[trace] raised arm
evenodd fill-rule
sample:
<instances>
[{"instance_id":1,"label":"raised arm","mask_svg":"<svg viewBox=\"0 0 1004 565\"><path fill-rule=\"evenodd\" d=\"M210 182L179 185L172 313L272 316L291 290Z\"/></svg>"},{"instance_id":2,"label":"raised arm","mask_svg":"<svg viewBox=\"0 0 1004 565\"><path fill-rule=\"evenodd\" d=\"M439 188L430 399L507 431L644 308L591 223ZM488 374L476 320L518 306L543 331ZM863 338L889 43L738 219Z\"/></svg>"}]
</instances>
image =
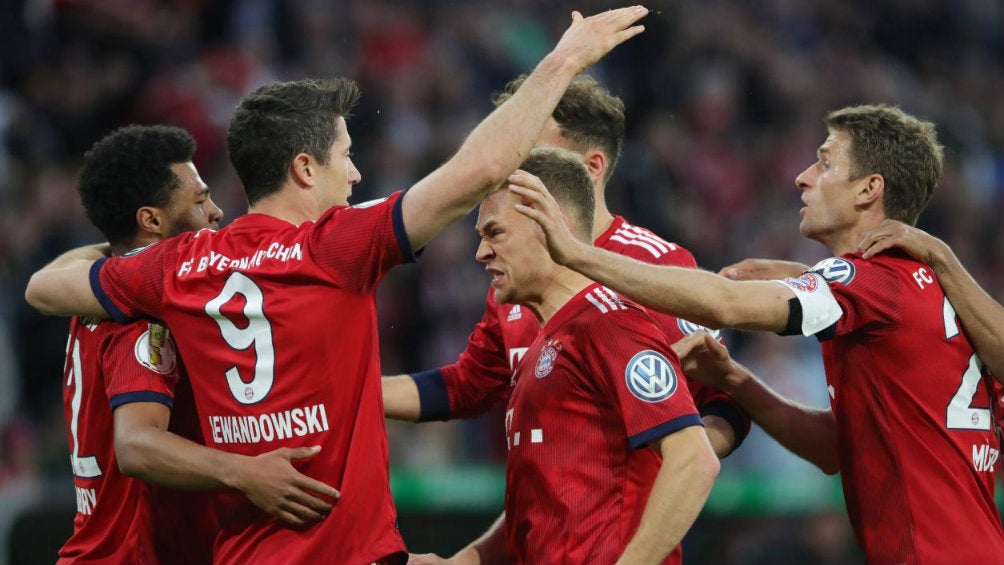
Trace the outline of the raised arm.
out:
<instances>
[{"instance_id":1,"label":"raised arm","mask_svg":"<svg viewBox=\"0 0 1004 565\"><path fill-rule=\"evenodd\" d=\"M37 272L30 279L25 292L26 301L43 314L64 316L76 314L80 315L105 318L109 317L92 292L89 282L89 271L95 261L110 254L108 244L98 244L77 248L64 253Z\"/></svg>"},{"instance_id":2,"label":"raised arm","mask_svg":"<svg viewBox=\"0 0 1004 565\"><path fill-rule=\"evenodd\" d=\"M693 269L648 264L595 247L574 237L562 220L558 204L540 183L533 183L520 172L510 177L510 189L531 205L516 204L516 209L536 221L544 230L551 255L554 260L648 307L712 328L730 327L751 330L780 332L786 329L790 314L788 302L795 297L794 292L784 285L770 281L733 281L710 272Z\"/></svg>"},{"instance_id":3,"label":"raised arm","mask_svg":"<svg viewBox=\"0 0 1004 565\"><path fill-rule=\"evenodd\" d=\"M438 169L417 183L406 193L402 204L404 225L413 249L421 248L446 227L469 213L489 191L499 186L526 157L543 127L573 78L601 58L617 45L642 32L644 27L632 25L649 12L642 5L608 11L584 19L578 12L573 12L573 21L556 46L538 65L513 97L498 108L474 129L454 156Z\"/></svg>"},{"instance_id":4,"label":"raised arm","mask_svg":"<svg viewBox=\"0 0 1004 565\"><path fill-rule=\"evenodd\" d=\"M704 432L699 426L691 426L661 438L654 446L662 456L662 463L644 510L639 526L617 563L621 565L649 564L656 565L663 562L675 546L679 544L696 519L710 492L720 468L719 462L712 451Z\"/></svg>"},{"instance_id":5,"label":"raised arm","mask_svg":"<svg viewBox=\"0 0 1004 565\"><path fill-rule=\"evenodd\" d=\"M251 502L266 512L293 526L301 526L324 518L340 494L334 488L300 473L292 464L294 460L314 457L320 448L282 448L253 457L224 452L201 445L168 431L170 411L165 405L153 401L123 404L114 410L115 448L120 469L123 473L146 481L177 488L204 490L234 489L243 492Z\"/></svg>"},{"instance_id":6,"label":"raised arm","mask_svg":"<svg viewBox=\"0 0 1004 565\"><path fill-rule=\"evenodd\" d=\"M917 228L892 220L885 220L879 227L865 234L859 247L866 259L891 248L899 248L932 268L942 288L956 312L966 334L980 358L999 380L1004 384L1004 308L983 289L963 266L949 246L941 240Z\"/></svg>"},{"instance_id":7,"label":"raised arm","mask_svg":"<svg viewBox=\"0 0 1004 565\"><path fill-rule=\"evenodd\" d=\"M835 424L832 412L828 409L808 407L797 403L780 395L754 376L749 370L731 358L726 347L705 332L698 332L687 337L672 346L681 360L681 365L688 378L718 388L731 395L748 413L753 421L780 444L800 457L812 463L829 475L839 471Z\"/></svg>"}]
</instances>

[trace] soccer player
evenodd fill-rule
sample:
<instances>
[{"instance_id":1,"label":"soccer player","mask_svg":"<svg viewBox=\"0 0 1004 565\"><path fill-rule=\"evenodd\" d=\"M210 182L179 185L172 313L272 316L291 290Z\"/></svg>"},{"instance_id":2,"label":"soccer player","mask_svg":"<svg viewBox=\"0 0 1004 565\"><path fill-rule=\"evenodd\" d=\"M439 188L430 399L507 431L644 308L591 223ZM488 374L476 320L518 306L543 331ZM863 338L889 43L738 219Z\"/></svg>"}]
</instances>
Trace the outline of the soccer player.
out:
<instances>
[{"instance_id":1,"label":"soccer player","mask_svg":"<svg viewBox=\"0 0 1004 565\"><path fill-rule=\"evenodd\" d=\"M59 551L59 563L210 563L216 526L208 496L152 486L138 479L143 478L179 488L239 488L254 500L270 503L305 485L332 495L333 489L297 473L288 461L296 452L266 454L253 461L195 444L201 437L188 384L171 338L162 326L144 320L123 324L94 319L72 318L67 348L64 401L77 503L73 534ZM223 216L191 162L196 141L185 130L163 126L132 126L118 129L95 144L85 156L78 187L88 218L107 236L111 254L117 255L187 231L217 227ZM77 251L77 256L98 252L97 246ZM320 519L320 513L305 508L311 520ZM295 518L296 525L308 520Z\"/></svg>"},{"instance_id":2,"label":"soccer player","mask_svg":"<svg viewBox=\"0 0 1004 565\"><path fill-rule=\"evenodd\" d=\"M828 136L818 150L818 159L795 179L804 203L800 233L827 245L836 256L822 261L799 277L778 281L734 281L706 272L648 265L577 242L563 226L557 206L544 190L517 187L513 190L534 204L516 208L542 224L555 260L650 306L708 325L816 336L821 342L832 410L811 409L791 402L749 378L730 391L759 425L788 448L828 472L840 472L851 524L870 564L1004 563L1004 534L994 500L993 473L1000 453L981 365L932 269L901 252L881 253L865 261L857 251L863 234L891 218L911 225L928 203L942 172L943 152L932 126L889 106L861 106L840 109L827 116Z\"/></svg>"},{"instance_id":3,"label":"soccer player","mask_svg":"<svg viewBox=\"0 0 1004 565\"><path fill-rule=\"evenodd\" d=\"M215 561L222 564L402 563L406 556L390 492L376 332L375 286L391 267L412 259L434 236L473 209L490 190L500 185L520 163L571 80L618 44L644 30L635 24L648 11L639 5L583 18L578 12L554 49L541 61L519 92L477 126L451 160L407 190L358 207L346 203L360 176L351 159L351 141L345 119L359 96L355 83L345 79L267 84L244 98L235 112L227 136L229 154L249 199L250 213L217 232L205 231L164 241L128 258L111 258L93 265L92 286L86 282L90 261L35 273L25 294L29 302L46 313L156 317L167 322L188 365L200 367L192 382L207 444L250 456L280 446L322 445L321 451L301 467L304 473L339 489L342 495L324 520L304 529L289 529L240 503L218 506L222 530L215 547Z\"/></svg>"},{"instance_id":4,"label":"soccer player","mask_svg":"<svg viewBox=\"0 0 1004 565\"><path fill-rule=\"evenodd\" d=\"M481 203L477 227L481 240L476 256L492 276L492 289L498 304L520 304L543 326L515 371L506 413L507 465L505 515L491 532L450 559L452 563L586 563L663 564L692 524L709 493L719 467L669 343L644 309L549 259L539 228L512 208L518 197L502 188ZM509 181L521 186L548 186L557 199L574 236L587 244L592 240L593 188L579 154L555 148L537 148ZM497 543L504 531L505 544ZM422 556L429 563L435 556Z\"/></svg>"},{"instance_id":5,"label":"soccer player","mask_svg":"<svg viewBox=\"0 0 1004 565\"><path fill-rule=\"evenodd\" d=\"M519 304L497 304L493 289L488 289L485 313L471 335L465 350L454 364L413 374L388 377L383 380L385 410L388 417L415 421L473 417L481 415L508 396L514 368L540 330L539 322ZM595 203L593 238L596 246L650 263L696 268L696 263L691 253L679 245L665 241L649 230L628 223L623 217L610 213L605 201L606 186L620 157L625 128L624 104L588 75L579 75L571 84L547 121L535 145L565 148L580 154L594 185ZM712 445L721 458L726 456L742 442L749 430L749 418L728 395L696 383L691 389ZM652 311L652 318L672 343L696 330L698 326L669 315ZM510 82L494 102L499 106L514 95L524 82L524 76Z\"/></svg>"}]
</instances>

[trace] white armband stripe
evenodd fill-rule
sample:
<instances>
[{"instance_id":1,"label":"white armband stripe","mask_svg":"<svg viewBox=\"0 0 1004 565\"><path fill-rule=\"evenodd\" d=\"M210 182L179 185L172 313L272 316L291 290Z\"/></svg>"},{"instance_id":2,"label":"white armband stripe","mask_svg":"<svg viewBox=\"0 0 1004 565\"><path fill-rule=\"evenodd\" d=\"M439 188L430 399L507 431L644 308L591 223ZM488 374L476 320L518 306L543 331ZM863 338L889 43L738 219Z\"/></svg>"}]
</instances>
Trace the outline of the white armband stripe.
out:
<instances>
[{"instance_id":1,"label":"white armband stripe","mask_svg":"<svg viewBox=\"0 0 1004 565\"><path fill-rule=\"evenodd\" d=\"M775 281L792 289L802 308L802 323L801 328L803 335L808 336L813 335L831 326L843 316L843 311L833 295L826 280L819 273L807 272L799 277Z\"/></svg>"}]
</instances>

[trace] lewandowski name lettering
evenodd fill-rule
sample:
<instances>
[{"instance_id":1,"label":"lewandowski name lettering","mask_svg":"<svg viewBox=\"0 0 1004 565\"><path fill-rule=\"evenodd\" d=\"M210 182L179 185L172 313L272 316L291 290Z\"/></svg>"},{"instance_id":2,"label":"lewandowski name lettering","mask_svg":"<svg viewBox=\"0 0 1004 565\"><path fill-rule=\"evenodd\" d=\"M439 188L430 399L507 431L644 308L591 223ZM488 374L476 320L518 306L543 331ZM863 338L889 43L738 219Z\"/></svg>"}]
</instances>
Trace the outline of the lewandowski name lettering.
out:
<instances>
[{"instance_id":1,"label":"lewandowski name lettering","mask_svg":"<svg viewBox=\"0 0 1004 565\"><path fill-rule=\"evenodd\" d=\"M213 269L222 272L228 269L236 269L245 270L259 266L266 261L275 261L286 262L290 260L302 261L302 251L299 243L295 243L290 248L278 242L274 242L265 249L259 249L251 255L235 259L212 251L207 255L182 262L179 269L178 277L182 277L191 272L202 272Z\"/></svg>"},{"instance_id":2,"label":"lewandowski name lettering","mask_svg":"<svg viewBox=\"0 0 1004 565\"><path fill-rule=\"evenodd\" d=\"M237 416L208 416L213 440L217 444L242 443L258 443L264 441L282 440L296 436L300 437L330 430L324 404L317 404L295 409L257 415Z\"/></svg>"}]
</instances>

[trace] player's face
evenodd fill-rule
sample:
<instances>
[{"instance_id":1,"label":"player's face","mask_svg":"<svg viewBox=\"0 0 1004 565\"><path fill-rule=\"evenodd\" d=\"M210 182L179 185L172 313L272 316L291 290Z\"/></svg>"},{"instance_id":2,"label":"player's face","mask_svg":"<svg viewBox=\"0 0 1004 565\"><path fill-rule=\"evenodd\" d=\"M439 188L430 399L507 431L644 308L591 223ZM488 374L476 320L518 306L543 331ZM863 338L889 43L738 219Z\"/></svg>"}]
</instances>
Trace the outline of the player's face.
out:
<instances>
[{"instance_id":1,"label":"player's face","mask_svg":"<svg viewBox=\"0 0 1004 565\"><path fill-rule=\"evenodd\" d=\"M554 266L546 249L542 232L537 224L514 209L517 197L507 190L501 190L492 194L482 202L479 211L477 230L481 239L476 255L477 260L485 264L487 270L492 277L491 282L497 303L527 304L536 302L547 283L549 270Z\"/></svg>"},{"instance_id":2,"label":"player's face","mask_svg":"<svg viewBox=\"0 0 1004 565\"><path fill-rule=\"evenodd\" d=\"M348 204L348 199L351 195L352 185L361 181L361 174L352 161L351 156L352 141L344 118L338 116L337 123L339 134L332 145L328 157L328 164L319 166L319 180L317 198L322 210L326 210L333 206L343 206Z\"/></svg>"},{"instance_id":3,"label":"player's face","mask_svg":"<svg viewBox=\"0 0 1004 565\"><path fill-rule=\"evenodd\" d=\"M219 224L223 217L223 212L211 199L209 189L200 177L198 172L192 162L172 164L171 169L179 180L181 184L177 188L171 191L171 198L168 205L164 209L164 218L167 223L164 237L172 237L181 233L207 228L218 229Z\"/></svg>"},{"instance_id":4,"label":"player's face","mask_svg":"<svg viewBox=\"0 0 1004 565\"><path fill-rule=\"evenodd\" d=\"M801 218L800 231L805 237L812 238L825 244L833 239L835 234L839 234L853 226L855 219L855 184L849 180L851 169L850 149L852 140L848 132L838 131L831 131L829 136L817 151L817 161L796 177L796 185L802 193L801 199L805 205L800 211Z\"/></svg>"}]
</instances>

